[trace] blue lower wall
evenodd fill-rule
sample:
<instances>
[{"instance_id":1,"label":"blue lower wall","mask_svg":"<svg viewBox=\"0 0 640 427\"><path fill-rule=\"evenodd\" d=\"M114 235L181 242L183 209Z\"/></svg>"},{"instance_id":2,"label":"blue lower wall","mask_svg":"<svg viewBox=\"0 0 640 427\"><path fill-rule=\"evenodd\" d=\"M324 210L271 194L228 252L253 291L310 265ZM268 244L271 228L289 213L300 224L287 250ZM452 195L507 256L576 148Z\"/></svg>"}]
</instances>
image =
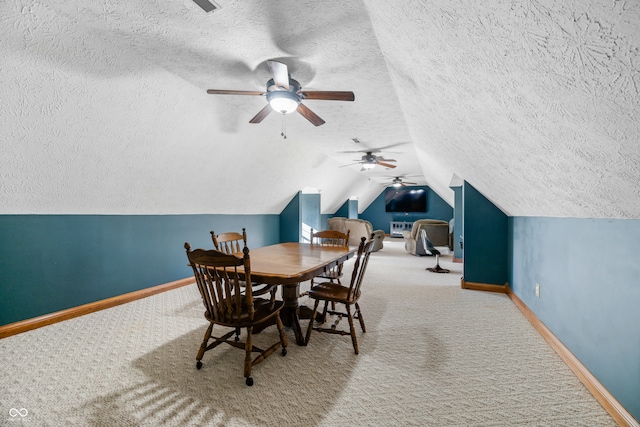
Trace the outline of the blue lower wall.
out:
<instances>
[{"instance_id":1,"label":"blue lower wall","mask_svg":"<svg viewBox=\"0 0 640 427\"><path fill-rule=\"evenodd\" d=\"M310 229L319 230L326 226L326 216L324 219L320 212L321 201L320 194L305 194L298 192L292 199L279 216L280 234L280 242L309 242Z\"/></svg>"},{"instance_id":2,"label":"blue lower wall","mask_svg":"<svg viewBox=\"0 0 640 427\"><path fill-rule=\"evenodd\" d=\"M569 349L636 419L640 418L640 220L629 220L511 217L509 221L509 243L510 285L513 291L535 314ZM535 297L535 283L540 284L540 298Z\"/></svg>"},{"instance_id":3,"label":"blue lower wall","mask_svg":"<svg viewBox=\"0 0 640 427\"><path fill-rule=\"evenodd\" d=\"M0 215L0 325L7 324L188 277L193 273L188 268L183 244L187 241L194 247L213 248L209 230L218 232L247 229L249 248L279 243L279 215L124 215L120 216L98 215Z\"/></svg>"},{"instance_id":4,"label":"blue lower wall","mask_svg":"<svg viewBox=\"0 0 640 427\"><path fill-rule=\"evenodd\" d=\"M453 257L457 259L463 259L463 241L462 237L464 233L463 225L464 221L463 186L453 187L454 195L454 215L453 238L454 252Z\"/></svg>"},{"instance_id":5,"label":"blue lower wall","mask_svg":"<svg viewBox=\"0 0 640 427\"><path fill-rule=\"evenodd\" d=\"M354 219L358 218L358 199L349 199L333 214L328 217L341 217Z\"/></svg>"},{"instance_id":6,"label":"blue lower wall","mask_svg":"<svg viewBox=\"0 0 640 427\"><path fill-rule=\"evenodd\" d=\"M498 208L466 181L463 187L463 242L464 246L463 251L463 274L465 282L471 282L496 285L504 285L508 280L508 217Z\"/></svg>"},{"instance_id":7,"label":"blue lower wall","mask_svg":"<svg viewBox=\"0 0 640 427\"><path fill-rule=\"evenodd\" d=\"M311 229L317 231L322 229L321 206L321 201L320 194L302 194L301 199L301 224L302 234L299 242L310 242L310 233Z\"/></svg>"},{"instance_id":8,"label":"blue lower wall","mask_svg":"<svg viewBox=\"0 0 640 427\"><path fill-rule=\"evenodd\" d=\"M279 216L279 238L280 242L296 242L300 241L301 233L301 198L302 194L298 192L283 210Z\"/></svg>"}]
</instances>

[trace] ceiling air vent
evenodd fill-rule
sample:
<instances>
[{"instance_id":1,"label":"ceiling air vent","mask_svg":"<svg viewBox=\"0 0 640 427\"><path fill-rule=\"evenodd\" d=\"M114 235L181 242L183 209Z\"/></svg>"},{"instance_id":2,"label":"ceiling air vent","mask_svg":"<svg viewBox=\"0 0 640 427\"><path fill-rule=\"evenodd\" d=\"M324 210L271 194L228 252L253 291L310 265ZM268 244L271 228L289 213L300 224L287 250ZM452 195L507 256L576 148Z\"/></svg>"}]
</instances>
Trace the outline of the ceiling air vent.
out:
<instances>
[{"instance_id":1,"label":"ceiling air vent","mask_svg":"<svg viewBox=\"0 0 640 427\"><path fill-rule=\"evenodd\" d=\"M196 4L202 8L205 12L209 13L214 11L220 9L220 6L208 0L193 0Z\"/></svg>"}]
</instances>

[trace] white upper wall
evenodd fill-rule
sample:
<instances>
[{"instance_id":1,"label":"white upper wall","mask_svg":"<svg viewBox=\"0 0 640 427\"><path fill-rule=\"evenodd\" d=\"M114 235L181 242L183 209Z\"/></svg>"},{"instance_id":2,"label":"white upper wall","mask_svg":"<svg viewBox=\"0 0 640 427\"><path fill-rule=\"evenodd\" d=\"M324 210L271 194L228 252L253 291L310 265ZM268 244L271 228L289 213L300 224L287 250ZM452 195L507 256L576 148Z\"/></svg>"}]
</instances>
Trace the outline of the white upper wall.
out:
<instances>
[{"instance_id":1,"label":"white upper wall","mask_svg":"<svg viewBox=\"0 0 640 427\"><path fill-rule=\"evenodd\" d=\"M106 2L4 0L0 5L0 214L67 213L78 214L279 213L300 189L321 189L323 213L331 213L355 195L362 211L394 176L412 176L408 180L431 186L451 205L454 195L448 186L454 174L469 182L509 215L640 218L640 6L638 2L476 2L470 1L381 3L376 1L217 1L223 9L207 15L190 0L146 2L114 1ZM263 97L206 95L206 88L262 90L270 76L264 61L277 57L288 64L292 75L308 90L353 90L356 102L305 101L327 124L316 128L296 113L285 118L287 139L281 138L282 118L274 112L258 125L247 123L265 104ZM358 166L347 166L364 153L343 153L393 145L408 142L382 151L383 157L397 159L397 169L360 172Z\"/></svg>"}]
</instances>

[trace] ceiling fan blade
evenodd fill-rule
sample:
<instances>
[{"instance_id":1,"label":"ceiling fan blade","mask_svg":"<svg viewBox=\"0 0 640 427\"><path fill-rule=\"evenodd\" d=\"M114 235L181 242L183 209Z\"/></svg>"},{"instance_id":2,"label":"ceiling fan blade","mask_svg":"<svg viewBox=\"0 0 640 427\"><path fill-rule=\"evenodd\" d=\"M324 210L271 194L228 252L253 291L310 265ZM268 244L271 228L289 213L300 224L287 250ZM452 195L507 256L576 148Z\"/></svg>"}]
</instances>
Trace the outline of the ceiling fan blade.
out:
<instances>
[{"instance_id":1,"label":"ceiling fan blade","mask_svg":"<svg viewBox=\"0 0 640 427\"><path fill-rule=\"evenodd\" d=\"M272 110L271 106L268 103L266 106L249 121L249 123L260 123Z\"/></svg>"},{"instance_id":2,"label":"ceiling fan blade","mask_svg":"<svg viewBox=\"0 0 640 427\"><path fill-rule=\"evenodd\" d=\"M346 167L358 164L360 164L363 162L359 162L358 160L358 162L345 165L341 165L340 167Z\"/></svg>"},{"instance_id":3,"label":"ceiling fan blade","mask_svg":"<svg viewBox=\"0 0 640 427\"><path fill-rule=\"evenodd\" d=\"M404 184L413 185L417 185L417 183L413 182L404 182Z\"/></svg>"},{"instance_id":4,"label":"ceiling fan blade","mask_svg":"<svg viewBox=\"0 0 640 427\"><path fill-rule=\"evenodd\" d=\"M383 156L378 156L375 158L379 161L388 162L397 162L397 160L393 159L388 159L381 157Z\"/></svg>"},{"instance_id":5,"label":"ceiling fan blade","mask_svg":"<svg viewBox=\"0 0 640 427\"><path fill-rule=\"evenodd\" d=\"M275 85L289 90L289 77L288 68L286 64L276 61L268 60L267 62L274 81Z\"/></svg>"},{"instance_id":6,"label":"ceiling fan blade","mask_svg":"<svg viewBox=\"0 0 640 427\"><path fill-rule=\"evenodd\" d=\"M355 97L354 93L349 91L302 91L301 94L304 99L317 100L325 100L348 101L354 101Z\"/></svg>"},{"instance_id":7,"label":"ceiling fan blade","mask_svg":"<svg viewBox=\"0 0 640 427\"><path fill-rule=\"evenodd\" d=\"M379 165L389 168L396 168L396 165L391 164L389 163L385 163L378 160L377 163Z\"/></svg>"},{"instance_id":8,"label":"ceiling fan blade","mask_svg":"<svg viewBox=\"0 0 640 427\"><path fill-rule=\"evenodd\" d=\"M407 141L403 142L400 142L391 144L381 147L379 147L368 151L376 152L385 151L391 148L402 145L408 144L412 141Z\"/></svg>"},{"instance_id":9,"label":"ceiling fan blade","mask_svg":"<svg viewBox=\"0 0 640 427\"><path fill-rule=\"evenodd\" d=\"M262 95L266 95L266 92L256 91L252 91L230 90L226 90L208 89L207 92L209 94L235 95L256 95L258 96Z\"/></svg>"},{"instance_id":10,"label":"ceiling fan blade","mask_svg":"<svg viewBox=\"0 0 640 427\"><path fill-rule=\"evenodd\" d=\"M326 122L307 107L303 104L301 102L298 106L297 111L308 120L313 124L316 126L320 126Z\"/></svg>"}]
</instances>

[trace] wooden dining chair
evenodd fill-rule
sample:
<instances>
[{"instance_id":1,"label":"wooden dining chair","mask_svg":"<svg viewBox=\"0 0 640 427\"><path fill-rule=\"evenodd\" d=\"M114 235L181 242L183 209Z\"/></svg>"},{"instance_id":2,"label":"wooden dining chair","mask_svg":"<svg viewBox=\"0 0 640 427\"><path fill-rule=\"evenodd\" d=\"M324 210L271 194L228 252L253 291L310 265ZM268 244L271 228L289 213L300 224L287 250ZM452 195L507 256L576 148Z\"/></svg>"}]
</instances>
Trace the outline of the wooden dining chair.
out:
<instances>
[{"instance_id":1,"label":"wooden dining chair","mask_svg":"<svg viewBox=\"0 0 640 427\"><path fill-rule=\"evenodd\" d=\"M314 232L313 228L310 229L310 245L342 247L347 247L348 243L350 230L345 233L335 230L326 230ZM341 284L340 278L342 277L343 263L329 267L320 275L316 277L320 279L328 279L332 282L335 281L340 284ZM314 284L314 277L311 280L311 288Z\"/></svg>"},{"instance_id":2,"label":"wooden dining chair","mask_svg":"<svg viewBox=\"0 0 640 427\"><path fill-rule=\"evenodd\" d=\"M216 235L212 229L210 232L214 246L216 250L229 254L240 253L247 244L247 237L246 230L244 227L241 234L237 232L225 232Z\"/></svg>"},{"instance_id":3,"label":"wooden dining chair","mask_svg":"<svg viewBox=\"0 0 640 427\"><path fill-rule=\"evenodd\" d=\"M237 232L227 232L216 234L212 229L210 232L215 249L228 254L239 254L247 244L247 237L246 230L244 227L241 234ZM253 283L253 295L256 296L270 293L273 300L276 296L277 286L275 285Z\"/></svg>"},{"instance_id":4,"label":"wooden dining chair","mask_svg":"<svg viewBox=\"0 0 640 427\"><path fill-rule=\"evenodd\" d=\"M358 301L361 295L361 287L368 262L373 248L374 243L373 235L368 241L363 236L355 259L349 287L332 281L317 283L309 290L308 297L315 300L313 314L310 319L305 338L305 345L308 344L312 330L343 335L350 334L355 353L358 354L358 346L354 323L354 318L358 319L363 333L367 332ZM323 313L337 316L335 322L328 328L314 325L319 304L322 300L324 304ZM338 324L345 315L349 323L349 331L337 329ZM329 302L343 305L346 311L327 310ZM326 323L326 316L323 315L319 324ZM352 306L355 306L355 310L352 314Z\"/></svg>"},{"instance_id":5,"label":"wooden dining chair","mask_svg":"<svg viewBox=\"0 0 640 427\"><path fill-rule=\"evenodd\" d=\"M252 367L261 362L278 348L282 346L282 356L286 355L287 341L279 314L285 303L278 301L254 298L252 290L249 249L245 246L240 257L215 250L191 249L189 243L185 243L186 253L205 307L204 315L209 324L196 358L196 367L200 370L204 353L223 343L245 350L244 367L244 376L249 387L254 384L251 375ZM264 350L253 345L252 332L254 327L261 328L275 322L279 332L279 340ZM240 329L246 329L247 335L244 343L229 338ZM214 325L233 329L220 336L213 336ZM260 353L252 360L252 352Z\"/></svg>"}]
</instances>

